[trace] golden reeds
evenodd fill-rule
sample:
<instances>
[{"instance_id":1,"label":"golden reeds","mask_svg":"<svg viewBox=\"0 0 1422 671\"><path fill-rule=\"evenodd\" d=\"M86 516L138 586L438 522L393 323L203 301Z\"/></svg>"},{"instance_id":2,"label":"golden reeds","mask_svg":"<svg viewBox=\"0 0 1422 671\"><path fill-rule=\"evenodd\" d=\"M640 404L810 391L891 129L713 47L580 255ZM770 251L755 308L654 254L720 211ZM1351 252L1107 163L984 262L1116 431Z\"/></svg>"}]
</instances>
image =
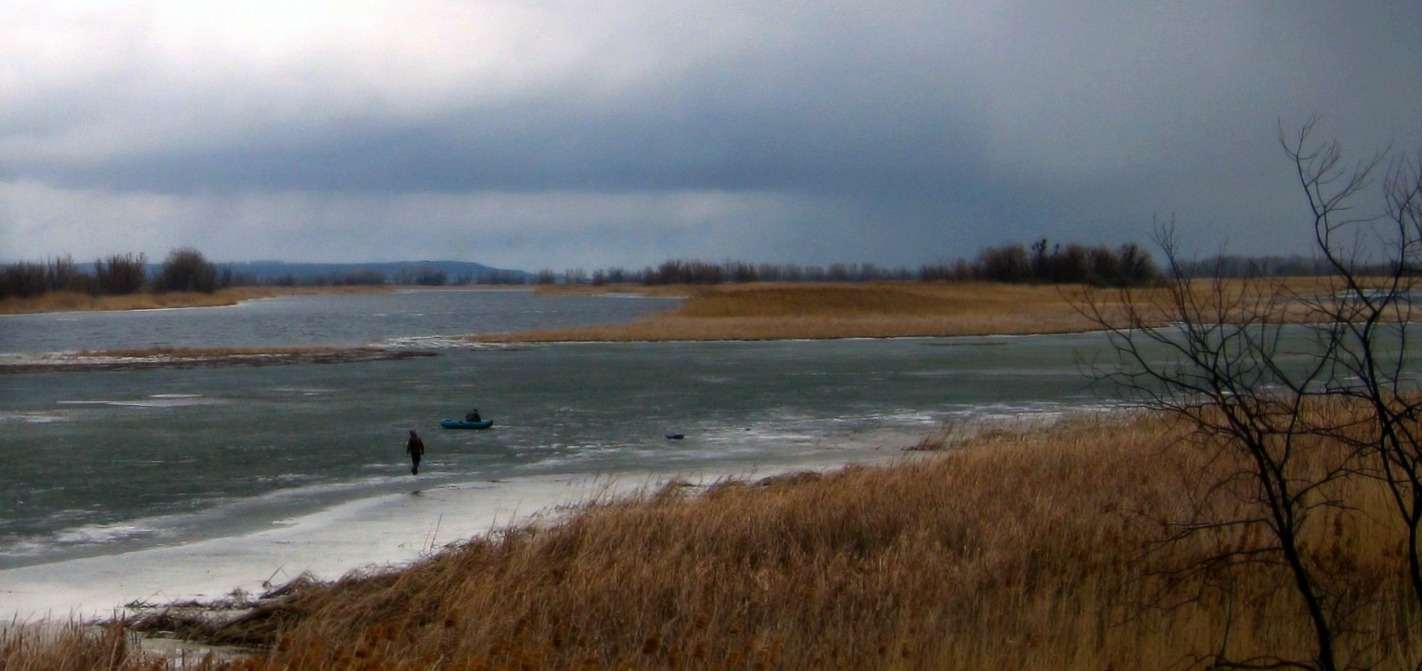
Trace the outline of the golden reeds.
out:
<instances>
[{"instance_id":1,"label":"golden reeds","mask_svg":"<svg viewBox=\"0 0 1422 671\"><path fill-rule=\"evenodd\" d=\"M1099 289L1075 285L1039 285L980 282L885 282L855 283L758 283L676 288L688 298L676 308L626 323L471 335L468 340L480 342L634 341L807 339L987 335L1084 332L1101 328L1100 318L1117 322L1127 298L1140 309L1156 312L1142 316L1147 323L1167 320L1168 294L1162 288L1136 288L1126 295L1115 289ZM1329 291L1327 281L1316 277L1253 282L1225 279L1220 286L1234 300L1257 298L1283 289L1285 295L1311 296ZM1294 300L1277 305L1280 319L1304 320L1311 316ZM1193 282L1191 291L1209 291L1215 288L1209 281ZM1092 317L1083 311L1089 302L1100 314Z\"/></svg>"},{"instance_id":2,"label":"golden reeds","mask_svg":"<svg viewBox=\"0 0 1422 671\"><path fill-rule=\"evenodd\" d=\"M596 503L546 526L511 528L457 546L402 570L350 576L331 585L305 587L218 631L230 642L261 643L270 649L236 663L255 669L475 669L968 668L1077 669L1177 668L1222 649L1235 657L1306 652L1310 634L1285 576L1263 564L1240 564L1222 572L1190 571L1227 548L1253 549L1265 540L1247 533L1198 534L1162 544L1173 520L1191 519L1221 460L1188 445L1183 432L1155 415L1110 420L1084 419L1048 429L1009 426L975 433L945 449L885 466L857 466L830 473L779 477L759 482L726 481L698 493L676 482L637 498ZM1310 541L1338 584L1346 584L1359 635L1346 638L1347 653L1360 665L1395 668L1422 655L1418 605L1406 598L1397 530L1389 527L1381 493L1351 492L1358 510L1329 510ZM1366 490L1376 484L1361 480L1346 485Z\"/></svg>"},{"instance_id":3,"label":"golden reeds","mask_svg":"<svg viewBox=\"0 0 1422 671\"><path fill-rule=\"evenodd\" d=\"M708 287L670 286L538 287L538 293L632 291L656 295L688 297L679 307L627 323L472 335L469 340L481 342L637 341L944 336L1081 332L1100 328L1098 322L1080 312L1088 295L1109 319L1119 310L1122 297L1114 290L1097 290L1075 285L1037 285L972 282L929 283L900 281L855 283L761 283L717 285ZM76 310L111 310L230 305L245 300L289 294L384 291L379 287L236 287L211 294L155 293L96 297L70 292L56 292L32 299L0 299L0 314ZM1325 281L1310 277L1250 285L1238 280L1224 280L1225 291L1235 293L1283 288L1304 295L1328 290ZM1136 289L1130 297L1141 305L1149 305L1159 289ZM1304 314L1294 309L1284 317L1305 318Z\"/></svg>"},{"instance_id":4,"label":"golden reeds","mask_svg":"<svg viewBox=\"0 0 1422 671\"><path fill-rule=\"evenodd\" d=\"M1231 457L1194 448L1185 429L1156 414L1112 419L1083 419L1054 426L947 432L896 464L750 482L725 482L693 495L677 482L636 499L599 502L543 527L510 528L465 543L404 569L361 575L298 590L216 630L218 640L261 644L268 649L233 663L247 669L502 669L662 668L904 669L939 668L1095 669L1183 668L1220 653L1236 658L1307 655L1311 634L1286 576L1265 561L1214 563L1219 556L1269 558L1268 539L1247 527L1225 527L1161 542L1204 514L1230 520L1254 516L1247 491L1231 497ZM1339 639L1346 660L1358 667L1411 668L1422 655L1422 613L1403 582L1403 539L1385 492L1376 480L1349 478L1329 485L1350 508L1318 508L1304 544L1348 616L1349 633ZM1072 296L1043 287L985 287L978 296L916 295L833 297L808 307L772 288L743 289L743 314L692 298L683 309L711 312L662 319L785 321L785 313L810 311L821 321L865 322L879 305L894 305L895 321L964 317L986 302L989 316L1072 307ZM0 668L76 668L42 648L0 634ZM1341 447L1318 442L1309 446L1325 464ZM120 665L135 668L149 662L131 654Z\"/></svg>"},{"instance_id":5,"label":"golden reeds","mask_svg":"<svg viewBox=\"0 0 1422 671\"><path fill-rule=\"evenodd\" d=\"M1073 307L1082 290L1076 287L1037 286L971 282L952 283L872 282L868 283L759 283L696 288L678 308L620 324L473 335L468 339L481 342L640 341L875 337L1010 334L1086 331L1095 327Z\"/></svg>"},{"instance_id":6,"label":"golden reeds","mask_svg":"<svg viewBox=\"0 0 1422 671\"><path fill-rule=\"evenodd\" d=\"M6 297L0 300L0 314L19 314L74 311L132 310L193 307L210 307L234 305L242 301L279 296L338 293L364 293L388 291L388 288L367 286L335 287L266 287L251 286L223 289L213 293L181 292L155 292L145 291L132 294L95 296L71 291L55 291L31 298Z\"/></svg>"},{"instance_id":7,"label":"golden reeds","mask_svg":"<svg viewBox=\"0 0 1422 671\"><path fill-rule=\"evenodd\" d=\"M155 661L136 653L129 644L130 634L118 623L98 627L76 622L60 624L46 623L38 624L0 623L0 669L7 671L35 671L107 669L133 669L142 668Z\"/></svg>"}]
</instances>

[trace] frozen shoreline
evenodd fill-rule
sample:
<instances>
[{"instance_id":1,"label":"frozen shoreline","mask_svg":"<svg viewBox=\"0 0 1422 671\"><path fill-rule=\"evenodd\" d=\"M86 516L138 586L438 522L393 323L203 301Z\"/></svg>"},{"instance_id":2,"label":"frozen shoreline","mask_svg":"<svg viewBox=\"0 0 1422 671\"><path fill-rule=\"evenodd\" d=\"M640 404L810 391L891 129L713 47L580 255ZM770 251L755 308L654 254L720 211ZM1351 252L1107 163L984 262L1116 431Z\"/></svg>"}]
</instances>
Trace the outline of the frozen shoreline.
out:
<instances>
[{"instance_id":1,"label":"frozen shoreline","mask_svg":"<svg viewBox=\"0 0 1422 671\"><path fill-rule=\"evenodd\" d=\"M130 602L158 604L182 600L215 600L239 590L255 594L265 591L264 583L281 584L307 571L319 579L335 579L353 570L407 564L438 547L556 512L559 506L571 505L606 494L631 491L642 484L631 480L549 478L442 486L350 502L256 533L115 555L85 558L0 571L0 621L83 620L115 616Z\"/></svg>"},{"instance_id":2,"label":"frozen shoreline","mask_svg":"<svg viewBox=\"0 0 1422 671\"><path fill-rule=\"evenodd\" d=\"M445 546L509 526L550 518L573 506L648 489L675 478L704 486L725 479L752 479L789 471L833 469L850 463L883 462L903 456L901 451L859 447L827 450L817 459L768 469L745 463L740 470L714 473L628 473L587 476L556 476L444 485L423 489L413 480L411 492L354 501L292 520L275 529L168 547L0 570L0 623L107 619L124 613L126 604L157 605L181 601L219 600L239 590L256 595L307 572L320 580L333 580L352 571L405 565Z\"/></svg>"}]
</instances>

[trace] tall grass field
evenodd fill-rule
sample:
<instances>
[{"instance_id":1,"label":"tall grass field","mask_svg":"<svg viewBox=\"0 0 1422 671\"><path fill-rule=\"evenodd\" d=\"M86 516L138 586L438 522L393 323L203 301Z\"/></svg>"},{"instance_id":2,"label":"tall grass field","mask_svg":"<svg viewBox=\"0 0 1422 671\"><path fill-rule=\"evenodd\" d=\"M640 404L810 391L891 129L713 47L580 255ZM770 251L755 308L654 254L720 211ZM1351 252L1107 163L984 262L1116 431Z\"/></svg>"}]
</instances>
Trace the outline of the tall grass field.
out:
<instances>
[{"instance_id":1,"label":"tall grass field","mask_svg":"<svg viewBox=\"0 0 1422 671\"><path fill-rule=\"evenodd\" d=\"M946 282L881 281L848 283L822 282L725 284L706 287L656 287L658 293L686 295L686 299L679 307L623 324L470 335L469 340L485 342L735 340L961 336L1084 332L1101 328L1097 316L1115 320L1123 308L1123 299L1148 308L1168 299L1161 288L1135 288L1127 292L1076 285L999 283L970 281ZM1218 288L1203 280L1191 289L1203 292L1222 290L1228 301L1244 303L1270 295L1325 295L1333 290L1324 278L1284 278L1264 281L1223 280ZM1287 302L1278 306L1281 320L1307 318ZM639 287L582 287L583 291L641 291ZM1100 315L1083 313L1088 302ZM559 287L539 290L562 292L570 289ZM1158 317L1145 315L1147 322Z\"/></svg>"},{"instance_id":2,"label":"tall grass field","mask_svg":"<svg viewBox=\"0 0 1422 671\"><path fill-rule=\"evenodd\" d=\"M209 665L245 669L1171 669L1196 667L1218 652L1236 659L1307 654L1310 632L1284 574L1262 560L1206 571L1210 557L1252 549L1261 539L1227 530L1166 543L1174 522L1195 516L1217 474L1233 467L1193 447L1184 431L1158 415L1068 420L1053 427L958 427L892 464L724 483L700 490L672 483L634 498L594 502L544 525L509 528L453 546L408 568L348 576L332 584L302 584L235 619L160 622L215 643L242 646L249 654L209 659ZM1389 504L1380 490L1348 492L1360 508L1328 511L1309 541L1334 580L1348 585L1354 632L1341 638L1345 658L1359 668L1410 668L1422 655L1422 616L1403 581L1402 531L1387 525ZM115 630L71 627L46 644L34 630L12 629L0 639L0 668L11 671L65 668L144 668L159 663ZM1365 490L1376 485L1358 478L1345 485Z\"/></svg>"},{"instance_id":3,"label":"tall grass field","mask_svg":"<svg viewBox=\"0 0 1422 671\"><path fill-rule=\"evenodd\" d=\"M243 301L276 296L339 293L364 293L389 291L382 287L359 286L345 287L287 287L246 286L222 289L212 293L190 292L158 292L146 291L121 295L93 295L72 291L52 291L36 297L21 298L12 296L0 299L0 314L19 314L78 311L158 309L171 308L228 306Z\"/></svg>"},{"instance_id":4,"label":"tall grass field","mask_svg":"<svg viewBox=\"0 0 1422 671\"><path fill-rule=\"evenodd\" d=\"M475 334L470 340L497 342L512 341L638 341L929 336L1071 332L1090 330L1094 325L1074 307L1083 289L1076 287L970 282L933 283L915 282L867 282L863 283L757 283L681 289L688 297L678 308L622 324L537 330L502 334Z\"/></svg>"},{"instance_id":5,"label":"tall grass field","mask_svg":"<svg viewBox=\"0 0 1422 671\"><path fill-rule=\"evenodd\" d=\"M1307 660L1314 638L1296 592L1258 524L1199 525L1201 520L1259 520L1246 468L1227 453L1201 449L1189 429L1160 414L1078 417L1048 427L1005 425L947 427L893 464L694 487L673 483L628 499L593 501L541 525L505 528L449 547L409 567L350 575L333 583L300 581L238 614L187 608L99 628L80 623L0 626L0 670L196 668L327 670L487 669L1189 669L1225 659L1278 669L1277 660ZM627 325L470 336L475 339L618 340L936 335L1086 330L1094 324L1078 311L1085 289L1015 285L875 283L855 285L736 285L696 291L676 310ZM1415 669L1422 658L1422 613L1406 582L1406 536L1384 487L1375 479L1351 476L1318 493L1350 505L1313 507L1301 544L1339 612L1338 656L1348 668ZM200 660L163 658L129 632L157 629L236 650ZM1335 462L1344 447L1304 436L1299 449L1323 463ZM1114 308L1097 294L1096 307Z\"/></svg>"}]
</instances>

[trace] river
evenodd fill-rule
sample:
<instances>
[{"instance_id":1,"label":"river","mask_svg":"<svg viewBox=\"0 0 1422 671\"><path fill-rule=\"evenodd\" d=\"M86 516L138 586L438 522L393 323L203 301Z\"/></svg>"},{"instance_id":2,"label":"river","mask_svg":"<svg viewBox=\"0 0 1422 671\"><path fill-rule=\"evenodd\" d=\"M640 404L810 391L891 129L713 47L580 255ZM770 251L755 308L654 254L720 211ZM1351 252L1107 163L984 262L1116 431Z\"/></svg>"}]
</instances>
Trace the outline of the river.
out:
<instances>
[{"instance_id":1,"label":"river","mask_svg":"<svg viewBox=\"0 0 1422 671\"><path fill-rule=\"evenodd\" d=\"M346 345L399 343L431 349L435 356L351 363L0 373L0 597L6 571L136 553L262 533L342 506L420 491L614 476L768 472L894 455L946 421L1046 417L1104 405L1079 367L1080 358L1105 351L1100 334L1036 336L751 342L555 344L456 347L452 334L621 321L670 306L669 299L592 296L543 296L521 291L433 291L346 296L304 296L256 301L229 308L0 317L0 355L25 356L65 350L164 345ZM444 431L438 420L462 415L473 406L495 425L487 431ZM411 475L403 445L410 429L420 432L428 450L419 476Z\"/></svg>"}]
</instances>

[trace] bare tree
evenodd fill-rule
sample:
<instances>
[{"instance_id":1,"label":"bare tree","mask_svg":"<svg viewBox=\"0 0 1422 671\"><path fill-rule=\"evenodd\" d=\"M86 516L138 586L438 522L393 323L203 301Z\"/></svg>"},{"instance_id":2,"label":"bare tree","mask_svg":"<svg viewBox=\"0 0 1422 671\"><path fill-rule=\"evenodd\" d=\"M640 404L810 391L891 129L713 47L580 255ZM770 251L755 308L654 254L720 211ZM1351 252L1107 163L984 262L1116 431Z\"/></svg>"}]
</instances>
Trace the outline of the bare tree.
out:
<instances>
[{"instance_id":1,"label":"bare tree","mask_svg":"<svg viewBox=\"0 0 1422 671\"><path fill-rule=\"evenodd\" d=\"M1170 276L1161 286L1089 294L1081 309L1107 332L1116 357L1095 366L1099 378L1114 384L1145 407L1183 419L1197 447L1211 455L1207 496L1186 519L1169 520L1166 542L1212 537L1219 551L1179 570L1185 575L1218 577L1244 567L1274 567L1284 572L1313 634L1311 651L1238 654L1227 650L1226 640L1202 661L1215 668L1299 668L1331 670L1367 664L1357 651L1388 633L1355 621L1361 595L1346 575L1336 575L1323 548L1308 539L1328 536L1324 521L1357 509L1341 484L1371 478L1384 483L1406 538L1405 550L1414 608L1422 607L1422 537L1422 448L1418 448L1422 406L1418 363L1409 342L1422 260L1422 158L1390 159L1387 151L1345 169L1337 142L1313 143L1314 118L1296 135L1279 137L1311 207L1315 252L1332 274L1305 288L1257 275L1226 280L1227 269L1182 260L1172 224L1157 233ZM1382 207L1369 212L1361 202L1381 171ZM1244 505L1231 508L1209 502L1222 496Z\"/></svg>"},{"instance_id":2,"label":"bare tree","mask_svg":"<svg viewBox=\"0 0 1422 671\"><path fill-rule=\"evenodd\" d=\"M192 292L213 293L219 288L216 267L205 258L202 253L193 248L182 248L171 251L162 265L155 286L158 291Z\"/></svg>"},{"instance_id":3,"label":"bare tree","mask_svg":"<svg viewBox=\"0 0 1422 671\"><path fill-rule=\"evenodd\" d=\"M1106 330L1116 356L1096 369L1100 378L1116 385L1144 407L1182 418L1190 428L1194 446L1211 454L1208 463L1237 465L1228 470L1212 472L1208 496L1234 499L1243 507L1230 507L1203 499L1189 518L1162 520L1168 527L1167 543L1205 536L1220 550L1179 571L1216 579L1236 568L1264 564L1286 570L1314 634L1315 648L1306 660L1291 660L1281 656L1232 660L1221 650L1208 660L1211 666L1234 668L1314 668L1330 671L1338 668L1335 634L1340 628L1338 604L1326 587L1304 541L1308 527L1318 509L1338 504L1328 496L1328 483L1347 474L1347 455L1322 460L1308 452L1306 437L1312 434L1304 407L1329 370L1324 356L1300 365L1292 358L1282 319L1287 300L1258 278L1229 282L1218 274L1198 279L1182 273L1173 230L1163 230L1159 240L1171 277L1162 288L1120 290L1111 301L1093 292L1082 306L1085 313ZM1263 538L1248 547L1224 540L1230 537Z\"/></svg>"},{"instance_id":4,"label":"bare tree","mask_svg":"<svg viewBox=\"0 0 1422 671\"><path fill-rule=\"evenodd\" d=\"M101 259L95 262L95 277L97 290L102 293L115 295L132 294L142 290L147 281L146 256L142 253L135 254L110 255L107 260Z\"/></svg>"},{"instance_id":5,"label":"bare tree","mask_svg":"<svg viewBox=\"0 0 1422 671\"><path fill-rule=\"evenodd\" d=\"M1410 346L1422 261L1422 153L1388 161L1385 153L1347 170L1340 165L1342 152L1338 142L1310 143L1317 118L1311 118L1293 138L1280 131L1280 142L1295 165L1298 178L1310 204L1316 248L1337 279L1337 291L1327 295L1306 297L1331 342L1331 393L1355 401L1367 414L1363 432L1353 426L1336 428L1332 437L1358 446L1369 457L1363 471L1385 482L1407 537L1408 577L1416 600L1422 605L1422 559L1419 555L1419 529L1422 525L1422 447L1417 430L1422 413L1418 371ZM1373 182L1374 175L1384 165L1381 210L1361 209L1355 201Z\"/></svg>"}]
</instances>

